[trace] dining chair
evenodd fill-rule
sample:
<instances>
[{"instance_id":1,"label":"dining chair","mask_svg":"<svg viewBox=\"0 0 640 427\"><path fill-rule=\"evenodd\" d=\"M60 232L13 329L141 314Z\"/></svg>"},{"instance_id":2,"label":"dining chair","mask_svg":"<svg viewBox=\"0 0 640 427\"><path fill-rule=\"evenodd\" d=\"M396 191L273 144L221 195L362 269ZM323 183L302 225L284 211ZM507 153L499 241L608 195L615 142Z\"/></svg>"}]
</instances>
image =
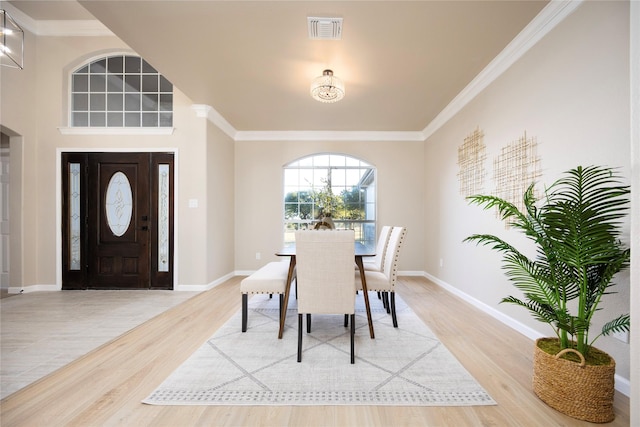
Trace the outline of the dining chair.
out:
<instances>
[{"instance_id":1,"label":"dining chair","mask_svg":"<svg viewBox=\"0 0 640 427\"><path fill-rule=\"evenodd\" d=\"M384 258L388 245L390 234L393 227L389 226L382 226L380 234L376 246L376 255L372 257L368 257L363 259L363 263L365 270L378 271L382 271L383 267Z\"/></svg>"},{"instance_id":2,"label":"dining chair","mask_svg":"<svg viewBox=\"0 0 640 427\"><path fill-rule=\"evenodd\" d=\"M387 312L391 313L394 327L398 327L395 303L395 285L397 278L397 271L400 252L406 233L406 227L393 226L390 234L388 246L385 254L383 267L382 271L365 270L365 275L368 291L374 291L381 292L386 303ZM362 289L360 280L356 280L356 286L358 290ZM360 277L357 271L355 277Z\"/></svg>"},{"instance_id":3,"label":"dining chair","mask_svg":"<svg viewBox=\"0 0 640 427\"><path fill-rule=\"evenodd\" d=\"M314 227L312 228L315 230L330 230L335 229L335 225L331 217L323 217L319 222L315 223Z\"/></svg>"},{"instance_id":4,"label":"dining chair","mask_svg":"<svg viewBox=\"0 0 640 427\"><path fill-rule=\"evenodd\" d=\"M353 230L305 230L295 232L296 248L298 323L298 356L297 361L301 362L302 357L303 313L307 317L307 333L310 333L311 314L335 314L348 315L350 319L351 363L355 362L355 279L353 267L353 262L355 254L355 234Z\"/></svg>"}]
</instances>

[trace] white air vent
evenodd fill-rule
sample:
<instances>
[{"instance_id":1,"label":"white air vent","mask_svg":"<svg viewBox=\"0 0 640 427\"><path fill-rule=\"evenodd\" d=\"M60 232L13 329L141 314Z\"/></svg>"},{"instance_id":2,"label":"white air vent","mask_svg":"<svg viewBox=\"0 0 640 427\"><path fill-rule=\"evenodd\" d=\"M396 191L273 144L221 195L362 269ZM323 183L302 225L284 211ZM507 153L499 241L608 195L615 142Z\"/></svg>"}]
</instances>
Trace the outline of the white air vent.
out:
<instances>
[{"instance_id":1,"label":"white air vent","mask_svg":"<svg viewBox=\"0 0 640 427\"><path fill-rule=\"evenodd\" d=\"M342 35L342 28L343 18L312 17L307 17L309 38L313 40L340 40Z\"/></svg>"}]
</instances>

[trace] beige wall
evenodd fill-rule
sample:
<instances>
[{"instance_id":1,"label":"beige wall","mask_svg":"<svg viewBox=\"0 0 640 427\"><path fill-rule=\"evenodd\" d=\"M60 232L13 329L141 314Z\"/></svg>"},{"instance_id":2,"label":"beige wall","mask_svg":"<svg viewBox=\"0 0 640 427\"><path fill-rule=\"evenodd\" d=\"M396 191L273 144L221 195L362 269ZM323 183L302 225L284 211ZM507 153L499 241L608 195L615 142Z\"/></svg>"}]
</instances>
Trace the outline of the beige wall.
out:
<instances>
[{"instance_id":1,"label":"beige wall","mask_svg":"<svg viewBox=\"0 0 640 427\"><path fill-rule=\"evenodd\" d=\"M283 166L299 158L318 153L334 152L348 155L364 160L377 168L377 212L379 225L402 225L408 229L399 268L403 271L423 271L424 202L420 193L424 175L423 154L423 142L334 142L290 141L270 142L235 142L235 199L236 209L235 260L236 270L254 270L267 261L278 260L273 254L280 248L283 242ZM262 260L255 260L257 251L261 253Z\"/></svg>"},{"instance_id":2,"label":"beige wall","mask_svg":"<svg viewBox=\"0 0 640 427\"><path fill-rule=\"evenodd\" d=\"M234 202L235 198L234 185L234 144L233 140L209 122L207 131L207 207L208 213L206 222L208 251L206 263L208 283L217 283L235 270L234 261L235 239L234 241L235 221Z\"/></svg>"},{"instance_id":3,"label":"beige wall","mask_svg":"<svg viewBox=\"0 0 640 427\"><path fill-rule=\"evenodd\" d=\"M442 128L426 141L425 156L426 240L424 263L426 272L446 284L499 311L544 335L553 335L551 328L534 320L521 308L509 305L497 305L500 299L510 294L518 295L500 270L500 256L487 248L461 243L464 238L474 233L490 233L500 235L517 246L526 241L517 232L505 230L492 211L483 211L478 207L469 207L458 192L457 167L457 148L478 126L484 133L484 142L487 148L485 194L493 191L493 160L504 146L522 136L524 132L537 138L542 171L540 182L548 184L556 180L562 172L576 166L596 164L617 167L626 178L630 179L629 66L629 4L622 2L585 2L572 14ZM620 314L629 312L629 276L627 271L617 278L617 295L607 295L602 306L608 315L599 314L594 321L594 330L600 330L604 318L610 320ZM598 339L597 346L610 353L617 360L617 374L629 379L629 345L608 337ZM628 227L625 241L629 242Z\"/></svg>"},{"instance_id":4,"label":"beige wall","mask_svg":"<svg viewBox=\"0 0 640 427\"><path fill-rule=\"evenodd\" d=\"M24 169L28 161L36 155L36 140L37 136L35 107L37 103L36 90L36 69L32 67L22 70L5 67L0 67L0 123L3 132L11 136L10 145L10 168L11 172L10 213L11 222L10 239L10 287L20 287L22 283L36 283L37 273L30 260L36 257L37 245L34 239L24 240L23 235L24 229L22 224L36 224L37 198L27 196L34 193L36 186L36 177L34 173L25 174ZM25 36L25 65L31 65L36 62L37 52L36 37L27 32ZM32 227L28 227L33 234Z\"/></svg>"},{"instance_id":5,"label":"beige wall","mask_svg":"<svg viewBox=\"0 0 640 427\"><path fill-rule=\"evenodd\" d=\"M218 196L219 187L208 190L208 160L217 157L218 146L212 145L208 155L209 122L204 118L198 118L191 107L192 102L174 87L174 131L172 135L70 135L60 132L59 128L67 126L66 108L68 93L68 74L88 58L116 52L131 52L126 46L115 37L40 37L36 39L28 35L25 51L35 53L27 57L25 71L2 71L2 125L22 136L22 160L12 155L11 162L23 167L13 169L21 174L11 178L22 185L23 205L18 214L24 225L21 230L12 230L11 237L21 239L24 254L21 280L11 285L30 289L50 289L60 285L59 262L59 215L56 210L59 199L59 152L64 151L171 151L176 153L176 261L177 280L175 286L195 285L203 288L218 278L216 274L228 274L234 269L228 259L217 269L218 259L209 260L210 246L219 252L219 247L207 239L206 226L209 216L207 200ZM222 198L228 202L223 208L225 217L233 216L226 190ZM231 163L229 143L223 150L227 163ZM198 208L190 208L187 202L193 198L199 201ZM228 170L221 173L226 181L232 181L232 173ZM12 192L18 188L12 184Z\"/></svg>"}]
</instances>

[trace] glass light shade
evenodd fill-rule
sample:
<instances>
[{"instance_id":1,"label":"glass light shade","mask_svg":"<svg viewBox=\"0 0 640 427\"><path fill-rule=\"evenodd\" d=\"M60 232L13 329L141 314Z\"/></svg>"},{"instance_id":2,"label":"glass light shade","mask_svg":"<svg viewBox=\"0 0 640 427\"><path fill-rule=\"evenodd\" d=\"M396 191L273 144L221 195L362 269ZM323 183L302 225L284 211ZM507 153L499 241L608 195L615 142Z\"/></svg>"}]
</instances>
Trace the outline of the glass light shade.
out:
<instances>
[{"instance_id":1,"label":"glass light shade","mask_svg":"<svg viewBox=\"0 0 640 427\"><path fill-rule=\"evenodd\" d=\"M343 98L345 94L344 83L338 78L334 76L332 70L324 70L323 75L316 78L312 81L310 91L311 96L320 102L329 103L337 102Z\"/></svg>"},{"instance_id":2,"label":"glass light shade","mask_svg":"<svg viewBox=\"0 0 640 427\"><path fill-rule=\"evenodd\" d=\"M23 69L24 31L22 29L5 10L0 9L0 65L6 66Z\"/></svg>"}]
</instances>

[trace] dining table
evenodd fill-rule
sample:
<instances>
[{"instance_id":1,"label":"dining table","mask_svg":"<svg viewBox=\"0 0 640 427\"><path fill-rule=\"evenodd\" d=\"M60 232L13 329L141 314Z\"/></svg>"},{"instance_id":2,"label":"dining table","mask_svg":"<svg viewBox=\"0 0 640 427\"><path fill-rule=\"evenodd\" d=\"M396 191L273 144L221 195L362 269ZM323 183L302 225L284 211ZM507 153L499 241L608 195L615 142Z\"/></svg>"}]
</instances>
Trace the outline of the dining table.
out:
<instances>
[{"instance_id":1,"label":"dining table","mask_svg":"<svg viewBox=\"0 0 640 427\"><path fill-rule=\"evenodd\" d=\"M363 293L371 340L375 338L374 329L372 320L365 274L365 270L363 264L363 257L372 257L376 255L375 246L368 245L358 241L354 242L355 263L359 270ZM290 257L289 269L285 288L284 301L284 308L281 313L278 338L282 339L285 323L290 291L296 264L296 248L295 243L286 243L280 251L276 252L275 255L283 257Z\"/></svg>"}]
</instances>

